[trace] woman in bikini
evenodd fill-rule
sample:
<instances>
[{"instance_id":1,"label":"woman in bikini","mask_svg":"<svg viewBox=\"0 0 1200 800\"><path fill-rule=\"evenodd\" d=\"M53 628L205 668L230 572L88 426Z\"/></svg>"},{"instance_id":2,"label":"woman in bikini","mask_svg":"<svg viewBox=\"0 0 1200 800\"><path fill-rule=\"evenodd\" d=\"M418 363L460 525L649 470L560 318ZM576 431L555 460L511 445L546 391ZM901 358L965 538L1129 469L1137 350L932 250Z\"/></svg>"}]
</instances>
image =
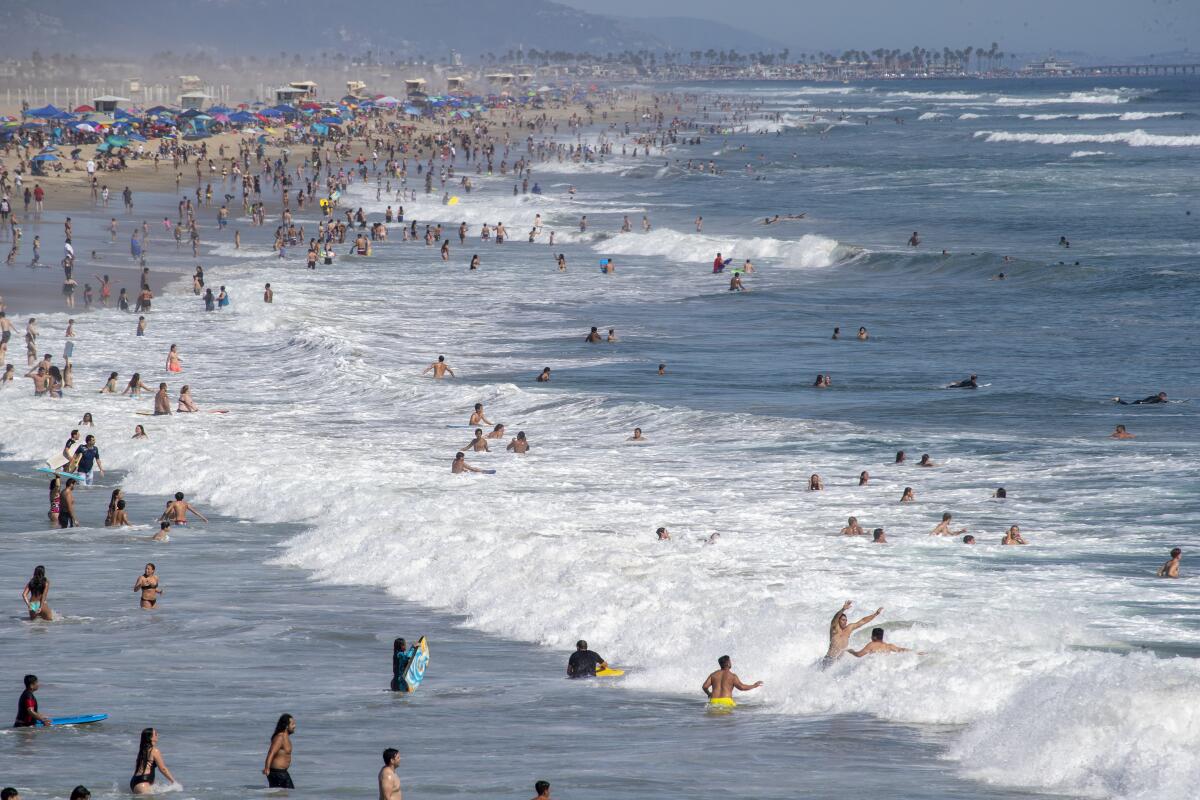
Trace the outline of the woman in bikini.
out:
<instances>
[{"instance_id":1,"label":"woman in bikini","mask_svg":"<svg viewBox=\"0 0 1200 800\"><path fill-rule=\"evenodd\" d=\"M161 754L157 746L158 736L156 729L152 728L147 728L142 731L134 773L129 782L130 791L135 794L145 794L153 792L156 778L156 771L160 771L173 784L175 780L163 761Z\"/></svg>"},{"instance_id":2,"label":"woman in bikini","mask_svg":"<svg viewBox=\"0 0 1200 800\"><path fill-rule=\"evenodd\" d=\"M195 412L199 411L198 407L192 399L189 386L186 385L181 388L178 400L177 412Z\"/></svg>"},{"instance_id":3,"label":"woman in bikini","mask_svg":"<svg viewBox=\"0 0 1200 800\"><path fill-rule=\"evenodd\" d=\"M140 604L141 609L151 609L156 606L158 595L164 591L160 586L159 580L156 574L156 564L147 562L143 575L138 577L133 587L133 591L141 591Z\"/></svg>"},{"instance_id":4,"label":"woman in bikini","mask_svg":"<svg viewBox=\"0 0 1200 800\"><path fill-rule=\"evenodd\" d=\"M22 591L22 597L27 606L30 622L39 619L50 621L54 619L52 611L48 605L47 600L50 584L45 572L45 567L40 565L34 568L33 575Z\"/></svg>"},{"instance_id":5,"label":"woman in bikini","mask_svg":"<svg viewBox=\"0 0 1200 800\"><path fill-rule=\"evenodd\" d=\"M55 529L59 528L59 517L61 509L61 480L56 476L50 481L49 496L49 509L48 516L51 527Z\"/></svg>"},{"instance_id":6,"label":"woman in bikini","mask_svg":"<svg viewBox=\"0 0 1200 800\"><path fill-rule=\"evenodd\" d=\"M105 393L112 394L118 393L117 387L118 373L114 371L110 373L110 375L105 384L98 393L105 394Z\"/></svg>"}]
</instances>

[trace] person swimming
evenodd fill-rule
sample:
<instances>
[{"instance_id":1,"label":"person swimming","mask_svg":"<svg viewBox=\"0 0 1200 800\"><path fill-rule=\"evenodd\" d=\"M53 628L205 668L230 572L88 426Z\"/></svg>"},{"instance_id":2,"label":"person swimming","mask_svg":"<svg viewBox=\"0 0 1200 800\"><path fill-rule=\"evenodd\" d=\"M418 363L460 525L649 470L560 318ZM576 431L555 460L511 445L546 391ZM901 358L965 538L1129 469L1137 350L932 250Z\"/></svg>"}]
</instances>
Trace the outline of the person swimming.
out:
<instances>
[{"instance_id":1,"label":"person swimming","mask_svg":"<svg viewBox=\"0 0 1200 800\"><path fill-rule=\"evenodd\" d=\"M1156 395L1152 395L1142 399L1136 400L1131 402L1122 400L1120 397L1114 397L1113 401L1123 405L1161 404L1168 402L1168 397L1166 392L1159 391Z\"/></svg>"},{"instance_id":2,"label":"person swimming","mask_svg":"<svg viewBox=\"0 0 1200 800\"><path fill-rule=\"evenodd\" d=\"M977 375L972 373L968 378L948 385L946 388L963 388L974 389L978 388Z\"/></svg>"}]
</instances>

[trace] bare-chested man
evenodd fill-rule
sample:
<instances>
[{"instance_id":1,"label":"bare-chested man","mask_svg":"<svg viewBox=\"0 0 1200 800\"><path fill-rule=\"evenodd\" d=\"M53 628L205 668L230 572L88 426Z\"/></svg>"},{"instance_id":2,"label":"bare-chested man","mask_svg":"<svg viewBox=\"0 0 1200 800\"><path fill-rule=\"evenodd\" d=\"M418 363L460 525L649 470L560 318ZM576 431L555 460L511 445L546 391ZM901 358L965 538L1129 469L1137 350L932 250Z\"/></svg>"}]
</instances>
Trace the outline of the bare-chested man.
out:
<instances>
[{"instance_id":1,"label":"bare-chested man","mask_svg":"<svg viewBox=\"0 0 1200 800\"><path fill-rule=\"evenodd\" d=\"M702 689L708 698L710 705L726 707L732 707L737 706L732 697L732 691L736 689L743 692L755 689L763 685L762 680L750 685L744 684L736 674L732 672L730 655L723 655L718 660L720 669L710 674L702 685Z\"/></svg>"},{"instance_id":2,"label":"bare-chested man","mask_svg":"<svg viewBox=\"0 0 1200 800\"><path fill-rule=\"evenodd\" d=\"M154 398L154 415L171 415L171 401L167 389L167 384L164 382L160 384Z\"/></svg>"},{"instance_id":3,"label":"bare-chested man","mask_svg":"<svg viewBox=\"0 0 1200 800\"><path fill-rule=\"evenodd\" d=\"M529 445L524 431L520 431L515 438L510 441L506 448L507 451L519 454L523 454L527 453L529 449Z\"/></svg>"},{"instance_id":4,"label":"bare-chested man","mask_svg":"<svg viewBox=\"0 0 1200 800\"><path fill-rule=\"evenodd\" d=\"M506 434L504 424L496 424L491 432L485 435L485 438L493 440L503 439Z\"/></svg>"},{"instance_id":5,"label":"bare-chested man","mask_svg":"<svg viewBox=\"0 0 1200 800\"><path fill-rule=\"evenodd\" d=\"M862 657L873 654L880 653L912 652L909 648L900 647L889 643L884 642L884 628L875 627L871 633L871 641L859 650L848 650L848 652L856 657Z\"/></svg>"},{"instance_id":6,"label":"bare-chested man","mask_svg":"<svg viewBox=\"0 0 1200 800\"><path fill-rule=\"evenodd\" d=\"M472 414L467 425L473 426L482 424L493 425L494 423L487 419L485 415L482 403L476 403Z\"/></svg>"},{"instance_id":7,"label":"bare-chested man","mask_svg":"<svg viewBox=\"0 0 1200 800\"><path fill-rule=\"evenodd\" d=\"M173 500L168 502L162 518L174 525L187 525L187 514L190 512L205 522L209 521L206 517L187 502L183 492L176 492Z\"/></svg>"},{"instance_id":8,"label":"bare-chested man","mask_svg":"<svg viewBox=\"0 0 1200 800\"><path fill-rule=\"evenodd\" d=\"M378 774L379 800L402 800L401 784L395 769L400 765L401 758L399 751L393 748L389 748L383 751L384 766Z\"/></svg>"},{"instance_id":9,"label":"bare-chested man","mask_svg":"<svg viewBox=\"0 0 1200 800\"><path fill-rule=\"evenodd\" d=\"M482 428L476 428L474 434L473 440L462 449L477 452L488 452L489 450L486 439L483 434Z\"/></svg>"},{"instance_id":10,"label":"bare-chested man","mask_svg":"<svg viewBox=\"0 0 1200 800\"><path fill-rule=\"evenodd\" d=\"M850 636L853 632L871 622L882 612L882 608L877 609L874 613L864 617L854 623L850 623L845 612L852 606L852 601L847 600L833 617L830 624L829 637L829 647L823 662L828 664L840 657L848 648Z\"/></svg>"},{"instance_id":11,"label":"bare-chested man","mask_svg":"<svg viewBox=\"0 0 1200 800\"><path fill-rule=\"evenodd\" d=\"M1174 578L1179 578L1179 569L1182 553L1181 548L1176 547L1170 551L1171 558L1157 571L1157 577Z\"/></svg>"},{"instance_id":12,"label":"bare-chested man","mask_svg":"<svg viewBox=\"0 0 1200 800\"><path fill-rule=\"evenodd\" d=\"M445 355L439 355L438 360L432 363L423 370L422 375L427 374L432 371L435 379L443 379L447 373L452 377L456 376L453 371L445 361Z\"/></svg>"},{"instance_id":13,"label":"bare-chested man","mask_svg":"<svg viewBox=\"0 0 1200 800\"><path fill-rule=\"evenodd\" d=\"M461 451L456 453L451 469L452 474L459 474L467 472L483 472L484 470L471 466L465 461L465 454Z\"/></svg>"},{"instance_id":14,"label":"bare-chested man","mask_svg":"<svg viewBox=\"0 0 1200 800\"><path fill-rule=\"evenodd\" d=\"M952 517L951 512L944 512L941 521L931 530L930 535L943 536L954 536L965 533L968 530L965 528L956 530L952 530L950 525Z\"/></svg>"}]
</instances>

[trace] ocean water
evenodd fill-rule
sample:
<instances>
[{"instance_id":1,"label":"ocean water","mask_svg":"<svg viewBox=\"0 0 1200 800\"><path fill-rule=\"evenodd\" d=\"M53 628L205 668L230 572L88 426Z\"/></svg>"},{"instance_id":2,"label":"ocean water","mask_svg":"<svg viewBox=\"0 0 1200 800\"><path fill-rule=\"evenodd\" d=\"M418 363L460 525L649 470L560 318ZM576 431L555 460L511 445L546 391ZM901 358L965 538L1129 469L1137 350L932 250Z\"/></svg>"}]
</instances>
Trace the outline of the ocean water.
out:
<instances>
[{"instance_id":1,"label":"ocean water","mask_svg":"<svg viewBox=\"0 0 1200 800\"><path fill-rule=\"evenodd\" d=\"M102 530L43 533L44 486L14 461L5 469L4 574L16 591L34 563L47 563L66 622L30 627L13 615L0 634L10 686L35 667L51 695L114 710L103 730L70 732L81 771L123 786L142 725L157 724L186 797L245 797L276 714L288 709L317 730L297 739L297 773L315 795L367 796L380 748L399 742L417 795L514 796L544 775L567 797L835 797L851 789L902 796L1188 798L1200 776L1200 624L1189 545L1200 520L1195 313L1200 287L1196 173L1200 162L1200 83L1129 78L1115 81L706 85L703 143L621 157L622 131L588 131L617 143L606 163L535 165L544 194L513 196L511 179L485 178L450 211L433 196L403 203L410 219L474 226L465 248L452 233L449 263L424 244L393 240L313 273L254 242L236 258L226 243L205 254L210 281L230 287L233 308L215 315L182 290L157 301L145 339L116 311L89 315L79 325L75 394L54 405L5 388L0 441L9 459L33 461L54 452L84 411L95 413L103 454L150 521L168 493L181 489L222 518L158 546ZM113 369L159 381L168 344L178 343L197 403L230 412L159 420L136 416L143 402L88 394ZM819 666L829 619L846 598L863 614L882 606L888 640L923 652ZM448 474L474 402L532 443L530 455L471 454L492 476ZM435 651L428 684L408 702L385 693L389 638L424 633ZM765 681L730 717L705 714L698 685L724 652L744 679ZM560 679L565 655L580 636L628 674L616 683L582 687ZM33 798L78 781L47 779L30 758L57 746L7 733L0 748ZM153 614L138 614L126 587L149 558L177 590ZM739 295L710 270L716 251L756 266ZM926 535L945 510L980 540L976 547ZM848 515L888 531L888 546L837 536ZM1185 548L1183 579L1153 577L1173 545ZM503 245L478 241L480 223L503 221L513 237ZM453 381L418 377L439 353L456 369ZM762 102L747 118L731 119L721 96ZM379 213L373 185L350 187L351 202ZM1153 407L1113 404L1163 390L1176 402ZM589 326L617 329L618 344L584 344ZM1008 525L1019 524L1030 546L998 547ZM973 392L941 388L973 372L984 386ZM535 213L547 229L536 245L524 242ZM66 315L38 314L50 340ZM763 226L765 216L803 212L805 219ZM148 443L127 439L138 421L152 429ZM687 169L687 160L718 165L719 176ZM273 306L258 300L265 280L277 290ZM825 492L805 491L811 473L823 476ZM600 275L598 259L615 258L616 274ZM831 389L811 388L817 373L832 375ZM1108 439L1118 422L1138 438ZM730 763L699 755L728 747ZM650 441L626 442L635 425Z\"/></svg>"}]
</instances>

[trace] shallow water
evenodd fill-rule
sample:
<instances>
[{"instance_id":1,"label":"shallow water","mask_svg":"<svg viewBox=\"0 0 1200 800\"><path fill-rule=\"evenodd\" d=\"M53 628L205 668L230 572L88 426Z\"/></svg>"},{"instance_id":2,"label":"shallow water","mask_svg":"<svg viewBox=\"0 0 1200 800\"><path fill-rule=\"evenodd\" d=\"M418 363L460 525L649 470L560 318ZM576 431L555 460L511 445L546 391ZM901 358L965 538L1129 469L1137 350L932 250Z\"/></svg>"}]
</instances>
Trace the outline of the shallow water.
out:
<instances>
[{"instance_id":1,"label":"shallow water","mask_svg":"<svg viewBox=\"0 0 1200 800\"><path fill-rule=\"evenodd\" d=\"M357 795L368 788L378 749L399 742L416 793L513 794L543 774L570 796L832 796L852 787L910 797L1024 796L1030 791L1182 799L1199 778L1197 579L1157 582L1152 572L1199 522L1196 403L1132 408L1111 403L1112 395L1196 397L1194 313L1198 285L1193 146L1104 144L1110 155L1071 157L1082 145L987 140L975 131L1195 134L1196 83L1143 81L1098 87L1051 82L852 87L738 86L791 116L778 135L730 134L648 158L534 168L546 195L513 197L507 180L485 180L451 212L474 223L503 220L514 238L502 246L453 240L448 265L422 244L393 241L314 273L263 255L229 264L227 244L211 260L235 300L230 311L208 315L190 294L163 298L142 341L117 313L90 315L79 328L77 384L97 387L110 369L158 377L167 345L178 342L197 402L231 413L149 421L131 412L150 403L78 394L55 406L8 394L0 441L13 456L31 460L52 453L85 409L95 413L106 464L128 469L127 490L159 499L180 488L231 518L160 547L111 540L85 553L90 567L123 556L131 585L146 551L170 553L193 586L148 616L101 587L86 586L87 624L48 627L93 661L146 653L144 621L161 615L172 659L211 667L151 691L168 761L190 791L230 797L253 784L274 716L286 709L302 718L296 747L317 765L300 784ZM817 668L829 617L847 597L864 613L880 606L889 641L928 652ZM531 439L531 455L472 454L494 477L448 475L449 458L468 441L472 403ZM696 705L697 687L717 655L729 652L743 677L767 682L730 718L712 718ZM385 693L389 638L429 633L435 655L428 685L407 701ZM563 655L580 635L630 674L618 684L581 687L559 679ZM51 554L29 534L14 540L8 582L15 586ZM715 250L758 267L739 296L710 271ZM132 759L139 721L122 714L104 728L109 757ZM982 542L975 548L925 536L946 509ZM4 517L6 529L29 531L44 512L38 488ZM835 535L850 514L889 533L887 548ZM1041 113L1180 112L1142 119L1022 119ZM133 687L96 668L104 702L117 710ZM191 719L215 694L240 730ZM71 533L50 573L69 586L79 547ZM44 677L43 707L54 693L84 701L79 679ZM539 211L561 245L526 245L524 231ZM439 383L416 375L443 352L459 377ZM738 765L714 761L705 745L757 749ZM457 224L424 199L404 205L411 218ZM937 469L890 465L896 450L931 454ZM725 176L692 175L674 161L717 159ZM417 736L385 713L397 706L423 714ZM618 329L618 345L584 345L589 326ZM1003 529L1018 522L1030 547L996 547ZM972 393L939 388L974 371L986 386ZM655 230L615 236L623 213L636 224L647 213ZM804 210L806 221L763 227L762 216ZM303 680L309 711L278 699ZM382 210L371 188L351 187L368 210ZM829 106L890 109L852 114L840 124ZM1139 435L1127 443L1106 438L1117 422ZM139 420L152 429L149 443L125 439ZM267 279L277 288L273 307L256 299ZM638 424L651 440L640 447L623 441ZM832 390L809 388L817 372L833 374ZM823 475L826 492L803 491L810 473ZM596 259L612 256L617 274L598 275ZM37 635L15 622L0 640ZM925 242L916 253L903 246L914 227ZM557 273L551 252L566 253L569 271ZM550 385L532 382L542 366L554 368ZM918 503L898 504L903 487L914 487ZM670 544L652 540L659 524L672 530ZM195 610L178 624L175 601ZM474 251L484 268L465 272Z\"/></svg>"}]
</instances>

